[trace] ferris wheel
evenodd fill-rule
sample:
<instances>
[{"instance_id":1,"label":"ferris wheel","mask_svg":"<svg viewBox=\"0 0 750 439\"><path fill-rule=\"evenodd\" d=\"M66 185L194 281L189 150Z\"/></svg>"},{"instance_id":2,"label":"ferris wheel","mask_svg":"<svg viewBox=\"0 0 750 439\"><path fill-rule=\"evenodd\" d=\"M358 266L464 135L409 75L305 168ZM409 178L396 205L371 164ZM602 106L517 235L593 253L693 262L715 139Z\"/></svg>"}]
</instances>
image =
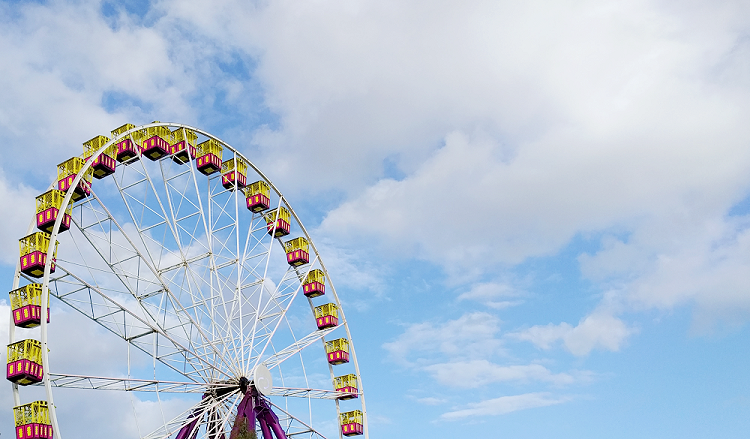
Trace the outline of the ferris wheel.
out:
<instances>
[{"instance_id":1,"label":"ferris wheel","mask_svg":"<svg viewBox=\"0 0 750 439\"><path fill-rule=\"evenodd\" d=\"M84 154L61 163L51 188L36 198L36 215L20 245L20 257L10 294L11 315L6 378L12 382L16 439L62 438L73 421L61 419L53 395L68 387L92 395L105 391L119 392L154 402L161 415L158 422L139 420L133 408L139 438L210 439L242 439L256 435L264 439L317 438L369 435L362 382L350 330L340 301L320 254L292 207L266 176L236 149L207 132L186 125L156 122L142 126L124 125L112 131L112 137L98 136L84 143ZM122 353L116 358L126 358L115 376L97 376L79 364L79 370L57 370L55 361L75 352L60 352L48 339L56 329L51 306L76 312L92 330L106 333L108 345ZM183 402L180 411L162 405L166 397ZM29 400L35 387L43 387L45 399Z\"/></svg>"}]
</instances>

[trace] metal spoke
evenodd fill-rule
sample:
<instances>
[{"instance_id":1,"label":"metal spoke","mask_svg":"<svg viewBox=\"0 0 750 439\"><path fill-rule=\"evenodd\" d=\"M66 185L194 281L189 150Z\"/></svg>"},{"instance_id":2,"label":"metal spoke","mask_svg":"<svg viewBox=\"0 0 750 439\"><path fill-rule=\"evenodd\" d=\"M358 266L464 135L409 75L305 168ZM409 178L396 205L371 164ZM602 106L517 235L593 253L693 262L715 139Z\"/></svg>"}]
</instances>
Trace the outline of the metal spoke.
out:
<instances>
[{"instance_id":1,"label":"metal spoke","mask_svg":"<svg viewBox=\"0 0 750 439\"><path fill-rule=\"evenodd\" d=\"M192 393L203 394L210 390L215 390L227 388L237 387L237 384L232 384L184 382L127 378L120 378L51 373L50 379L54 387L83 389L90 390L109 390L143 392L178 393Z\"/></svg>"},{"instance_id":2,"label":"metal spoke","mask_svg":"<svg viewBox=\"0 0 750 439\"><path fill-rule=\"evenodd\" d=\"M336 327L329 328L315 331L309 334L286 347L265 359L263 362L270 370L278 366L286 360L324 337L329 333L336 329Z\"/></svg>"},{"instance_id":3,"label":"metal spoke","mask_svg":"<svg viewBox=\"0 0 750 439\"><path fill-rule=\"evenodd\" d=\"M150 251L142 229L139 228L138 234L145 249L148 259L144 258L145 264L162 285L176 311L180 312L192 323L192 327L203 340L212 349L212 354L219 358L224 362L228 361L222 356L220 351L211 338L206 334L201 326L197 324L192 314L187 312L183 305L163 279L156 268L159 260L154 258ZM174 228L167 218L166 211L160 199L152 181L144 164L141 162L144 178L149 184L146 193L147 195L150 187L159 207L159 211L148 206L135 197L128 197L115 178L115 182L120 190L123 202L134 224L138 229L139 220L136 216L132 207L131 203L136 202L144 207L144 212L147 210L151 212L167 225L170 232L175 236ZM181 256L183 261L185 257L184 253L180 247ZM161 248L163 251L164 247L162 244Z\"/></svg>"},{"instance_id":4,"label":"metal spoke","mask_svg":"<svg viewBox=\"0 0 750 439\"><path fill-rule=\"evenodd\" d=\"M286 433L287 436L292 436L309 433L320 437L326 439L326 437L306 423L289 413L276 404L271 401L271 405L279 411L281 415L278 414L280 422L286 422L289 426ZM294 425L299 424L301 425Z\"/></svg>"},{"instance_id":5,"label":"metal spoke","mask_svg":"<svg viewBox=\"0 0 750 439\"><path fill-rule=\"evenodd\" d=\"M148 321L142 316L107 295L101 289L89 284L67 271L64 266L57 266L64 274L51 280L51 294L74 309L80 312L109 331L146 353L150 354L151 343L140 341L146 336L151 335L160 336L171 343L167 345L159 344L165 349L156 359L175 371L189 378L195 379L192 374L179 367L183 362L175 363L171 358L178 355L186 362L192 365L196 372L207 369L211 369L222 372L213 365L204 361L202 357L183 345L156 322ZM203 364L202 368L192 362Z\"/></svg>"},{"instance_id":6,"label":"metal spoke","mask_svg":"<svg viewBox=\"0 0 750 439\"><path fill-rule=\"evenodd\" d=\"M283 387L274 387L268 394L268 396L290 397L309 398L315 399L336 400L345 397L352 397L361 395L357 392L344 392L332 390L295 388Z\"/></svg>"},{"instance_id":7,"label":"metal spoke","mask_svg":"<svg viewBox=\"0 0 750 439\"><path fill-rule=\"evenodd\" d=\"M238 396L230 393L219 398L204 398L198 403L186 410L146 436L142 439L165 439L176 433L182 428L197 419L198 423L196 430L200 428L204 415L214 409L221 408L228 399L238 400Z\"/></svg>"}]
</instances>

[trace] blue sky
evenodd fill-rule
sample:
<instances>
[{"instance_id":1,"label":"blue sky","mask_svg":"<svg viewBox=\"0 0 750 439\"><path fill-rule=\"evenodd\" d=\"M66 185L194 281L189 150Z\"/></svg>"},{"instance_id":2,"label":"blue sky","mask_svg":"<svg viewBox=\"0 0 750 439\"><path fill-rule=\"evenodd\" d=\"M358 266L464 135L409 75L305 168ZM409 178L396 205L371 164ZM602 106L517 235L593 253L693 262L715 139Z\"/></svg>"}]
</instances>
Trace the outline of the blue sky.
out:
<instances>
[{"instance_id":1,"label":"blue sky","mask_svg":"<svg viewBox=\"0 0 750 439\"><path fill-rule=\"evenodd\" d=\"M0 217L0 274L10 290L17 243L33 213L33 199L54 179L54 165L80 152L80 143L128 122L172 121L200 127L241 149L284 192L318 245L344 302L363 374L372 437L446 437L460 434L536 438L663 438L746 437L750 422L749 350L750 286L750 5L740 1L571 1L567 2L439 1L157 1L104 2L84 1L0 1L0 146L0 204L15 207ZM11 436L9 386L1 386L0 433ZM107 433L112 421L91 415L93 431ZM8 312L1 312L0 338L6 337ZM97 411L84 400L72 398L81 410Z\"/></svg>"}]
</instances>

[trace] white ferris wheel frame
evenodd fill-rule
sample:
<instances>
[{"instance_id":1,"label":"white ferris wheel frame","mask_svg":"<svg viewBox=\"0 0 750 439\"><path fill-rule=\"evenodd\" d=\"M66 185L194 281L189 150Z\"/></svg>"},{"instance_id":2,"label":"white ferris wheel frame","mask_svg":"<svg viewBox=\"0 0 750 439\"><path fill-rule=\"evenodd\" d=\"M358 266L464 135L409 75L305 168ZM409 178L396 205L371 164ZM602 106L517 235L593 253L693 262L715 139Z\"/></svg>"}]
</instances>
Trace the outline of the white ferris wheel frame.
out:
<instances>
[{"instance_id":1,"label":"white ferris wheel frame","mask_svg":"<svg viewBox=\"0 0 750 439\"><path fill-rule=\"evenodd\" d=\"M325 344L325 336L339 326L343 326L349 343L350 359L356 373L358 385L357 395L362 406L364 439L369 439L368 424L363 385L349 326L335 288L315 245L299 217L282 194L263 172L235 148L219 138L205 131L185 124L156 122L132 128L112 138L88 157L66 192L50 235L42 281L40 334L42 351L43 383L47 399L51 423L56 439L62 439L53 398L52 387L138 391L152 391L164 393L203 393L208 388L217 388L216 383L186 382L101 377L52 373L49 360L48 337L48 324L45 311L49 305L49 291L51 264L53 260L57 238L61 224L72 198L73 193L94 161L112 145L127 139L133 139L132 134L153 127L167 127L188 130L216 141L240 158L267 183L279 199L279 205L288 209L312 249L311 262L317 262L323 272L328 285L326 293L330 292L340 316L339 325L313 337L309 334L275 355L279 363L320 339ZM335 400L337 419L341 412L336 390L274 387L269 396L314 398ZM13 405L21 405L19 385L12 382ZM13 283L13 290L18 288L21 276L20 259L17 263ZM16 325L11 317L9 332L9 343L15 342ZM130 311L99 291L98 293L126 313ZM195 182L194 158L188 153L188 163ZM185 413L168 423L185 425ZM36 225L35 219L29 224L27 235L32 233ZM218 406L227 403L230 398L226 397L214 403ZM329 362L328 366L331 380L335 377L333 367ZM268 337L270 341L280 324L281 318ZM304 422L289 414L283 413L306 426ZM270 249L277 238L272 238L268 253L270 260ZM311 433L321 434L308 426ZM235 218L239 230L239 214ZM339 437L343 438L340 426L338 430ZM256 366L260 360L261 353L256 359ZM193 410L203 402L188 409ZM308 299L312 311L313 303ZM56 188L54 182L49 188ZM299 294L299 287L293 295ZM274 407L284 410L271 402ZM186 140L186 149L190 148ZM129 205L125 203L126 207L130 211Z\"/></svg>"}]
</instances>

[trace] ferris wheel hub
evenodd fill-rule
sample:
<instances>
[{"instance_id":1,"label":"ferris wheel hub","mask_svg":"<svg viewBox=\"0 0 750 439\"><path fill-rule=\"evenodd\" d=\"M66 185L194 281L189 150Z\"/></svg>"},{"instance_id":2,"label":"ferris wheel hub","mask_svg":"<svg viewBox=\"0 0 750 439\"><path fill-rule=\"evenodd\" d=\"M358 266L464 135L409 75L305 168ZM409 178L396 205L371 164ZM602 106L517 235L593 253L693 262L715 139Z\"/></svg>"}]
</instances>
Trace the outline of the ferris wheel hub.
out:
<instances>
[{"instance_id":1,"label":"ferris wheel hub","mask_svg":"<svg viewBox=\"0 0 750 439\"><path fill-rule=\"evenodd\" d=\"M258 364L255 368L252 374L253 378L253 386L257 389L259 393L264 394L264 395L271 391L273 384L272 378L271 374L269 370L266 366L262 364Z\"/></svg>"},{"instance_id":2,"label":"ferris wheel hub","mask_svg":"<svg viewBox=\"0 0 750 439\"><path fill-rule=\"evenodd\" d=\"M240 390L243 395L247 392L248 386L250 384L249 380L245 377L244 376L239 379L239 386Z\"/></svg>"}]
</instances>

